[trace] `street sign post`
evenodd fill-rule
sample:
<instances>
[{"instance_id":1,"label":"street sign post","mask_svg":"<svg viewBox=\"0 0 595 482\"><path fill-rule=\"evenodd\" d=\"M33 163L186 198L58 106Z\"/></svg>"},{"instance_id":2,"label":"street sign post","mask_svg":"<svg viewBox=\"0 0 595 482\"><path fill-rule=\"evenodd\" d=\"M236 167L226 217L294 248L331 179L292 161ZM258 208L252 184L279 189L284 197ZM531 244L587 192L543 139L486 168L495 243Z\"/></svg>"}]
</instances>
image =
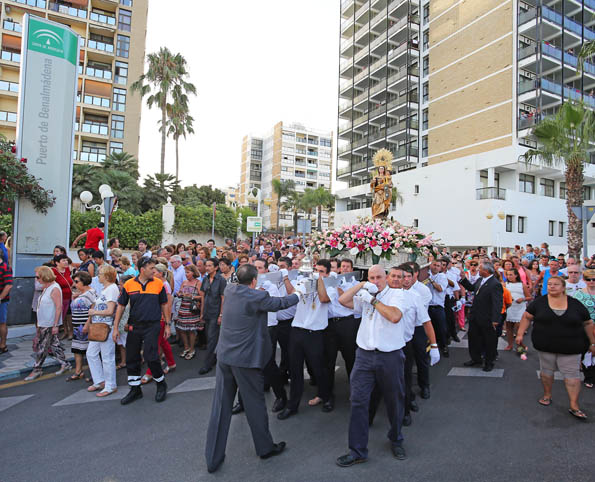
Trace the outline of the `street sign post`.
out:
<instances>
[{"instance_id":1,"label":"street sign post","mask_svg":"<svg viewBox=\"0 0 595 482\"><path fill-rule=\"evenodd\" d=\"M588 236L587 234L588 226L591 221L591 219L595 213L595 206L586 206L575 206L571 207L572 211L578 219L582 221L583 235L583 254L584 258L588 258Z\"/></svg>"},{"instance_id":2,"label":"street sign post","mask_svg":"<svg viewBox=\"0 0 595 482\"><path fill-rule=\"evenodd\" d=\"M258 233L262 232L262 217L254 216L251 216L247 217L247 232L254 233Z\"/></svg>"}]
</instances>

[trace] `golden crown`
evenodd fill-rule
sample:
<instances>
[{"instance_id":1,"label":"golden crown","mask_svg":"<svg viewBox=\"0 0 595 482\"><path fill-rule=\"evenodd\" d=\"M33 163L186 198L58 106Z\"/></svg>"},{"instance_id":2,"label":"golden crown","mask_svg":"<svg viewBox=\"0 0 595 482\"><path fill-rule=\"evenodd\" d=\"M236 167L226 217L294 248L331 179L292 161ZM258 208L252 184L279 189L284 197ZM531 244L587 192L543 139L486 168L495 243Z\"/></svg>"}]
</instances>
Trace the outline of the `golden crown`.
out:
<instances>
[{"instance_id":1,"label":"golden crown","mask_svg":"<svg viewBox=\"0 0 595 482\"><path fill-rule=\"evenodd\" d=\"M393 156L392 152L386 149L381 149L376 152L373 158L373 162L376 167L384 167L388 170L392 170L392 164Z\"/></svg>"}]
</instances>

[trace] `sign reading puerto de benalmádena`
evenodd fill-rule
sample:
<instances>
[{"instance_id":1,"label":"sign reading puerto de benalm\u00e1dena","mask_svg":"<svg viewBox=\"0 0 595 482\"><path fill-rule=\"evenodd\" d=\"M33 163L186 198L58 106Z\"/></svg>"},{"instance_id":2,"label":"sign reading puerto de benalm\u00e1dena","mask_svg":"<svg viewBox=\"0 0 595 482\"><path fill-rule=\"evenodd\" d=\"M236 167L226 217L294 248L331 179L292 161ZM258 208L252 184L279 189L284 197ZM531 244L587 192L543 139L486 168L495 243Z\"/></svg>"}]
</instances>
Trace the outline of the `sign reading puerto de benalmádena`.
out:
<instances>
[{"instance_id":1,"label":"sign reading puerto de benalm\u00e1dena","mask_svg":"<svg viewBox=\"0 0 595 482\"><path fill-rule=\"evenodd\" d=\"M42 186L47 189L51 189L56 197L56 202L46 215L36 212L28 201L20 199L15 214L15 252L14 267L16 276L32 276L34 266L39 265L39 258L45 259L52 254L55 245L68 245L68 241L71 195L71 178L77 84L77 67L79 55L79 37L69 27L26 14L23 23L22 58L18 120L17 147L20 156L28 159L28 168L31 174L39 178Z\"/></svg>"}]
</instances>

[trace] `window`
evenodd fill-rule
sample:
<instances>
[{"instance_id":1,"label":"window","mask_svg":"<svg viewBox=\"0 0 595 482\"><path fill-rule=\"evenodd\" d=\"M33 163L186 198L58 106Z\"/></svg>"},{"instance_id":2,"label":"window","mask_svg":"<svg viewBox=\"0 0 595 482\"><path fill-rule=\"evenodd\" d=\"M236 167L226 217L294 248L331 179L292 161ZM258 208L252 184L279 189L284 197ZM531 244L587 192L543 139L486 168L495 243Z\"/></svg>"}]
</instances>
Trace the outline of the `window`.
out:
<instances>
[{"instance_id":1,"label":"window","mask_svg":"<svg viewBox=\"0 0 595 482\"><path fill-rule=\"evenodd\" d=\"M120 0L120 4L125 6L132 7L133 5L133 0Z\"/></svg>"},{"instance_id":2,"label":"window","mask_svg":"<svg viewBox=\"0 0 595 482\"><path fill-rule=\"evenodd\" d=\"M524 174L519 174L519 191L522 192L534 194L535 192L535 177L530 175Z\"/></svg>"},{"instance_id":3,"label":"window","mask_svg":"<svg viewBox=\"0 0 595 482\"><path fill-rule=\"evenodd\" d=\"M110 152L114 153L119 153L123 152L123 143L119 142L115 142L113 141L111 142L110 143Z\"/></svg>"},{"instance_id":4,"label":"window","mask_svg":"<svg viewBox=\"0 0 595 482\"><path fill-rule=\"evenodd\" d=\"M131 30L131 20L132 12L127 10L121 9L119 11L119 17L118 28L121 30L130 32Z\"/></svg>"},{"instance_id":5,"label":"window","mask_svg":"<svg viewBox=\"0 0 595 482\"><path fill-rule=\"evenodd\" d=\"M591 200L591 187L589 186L583 186L583 200Z\"/></svg>"},{"instance_id":6,"label":"window","mask_svg":"<svg viewBox=\"0 0 595 482\"><path fill-rule=\"evenodd\" d=\"M554 236L555 224L556 224L555 221L550 220L548 223L548 235L550 236Z\"/></svg>"},{"instance_id":7,"label":"window","mask_svg":"<svg viewBox=\"0 0 595 482\"><path fill-rule=\"evenodd\" d=\"M428 82L425 82L423 85L422 95L423 95L422 101L424 102L428 102L429 98L429 86Z\"/></svg>"},{"instance_id":8,"label":"window","mask_svg":"<svg viewBox=\"0 0 595 482\"><path fill-rule=\"evenodd\" d=\"M128 73L128 63L120 61L115 61L115 82L119 84L126 85L127 81Z\"/></svg>"},{"instance_id":9,"label":"window","mask_svg":"<svg viewBox=\"0 0 595 482\"><path fill-rule=\"evenodd\" d=\"M414 194L419 194L420 191L419 186L420 185L415 185L414 188Z\"/></svg>"},{"instance_id":10,"label":"window","mask_svg":"<svg viewBox=\"0 0 595 482\"><path fill-rule=\"evenodd\" d=\"M513 230L513 216L511 215L506 215L506 232L512 232Z\"/></svg>"},{"instance_id":11,"label":"window","mask_svg":"<svg viewBox=\"0 0 595 482\"><path fill-rule=\"evenodd\" d=\"M117 44L116 55L122 57L127 58L129 57L130 43L130 38L127 36L118 34L117 39Z\"/></svg>"},{"instance_id":12,"label":"window","mask_svg":"<svg viewBox=\"0 0 595 482\"><path fill-rule=\"evenodd\" d=\"M488 188L488 171L486 170L481 170L480 173L480 183L482 188ZM499 184L499 172L495 172L494 175L494 180L495 188L499 189L500 185Z\"/></svg>"},{"instance_id":13,"label":"window","mask_svg":"<svg viewBox=\"0 0 595 482\"><path fill-rule=\"evenodd\" d=\"M541 194L542 195L548 197L554 197L554 181L550 179L543 178L540 180Z\"/></svg>"},{"instance_id":14,"label":"window","mask_svg":"<svg viewBox=\"0 0 595 482\"><path fill-rule=\"evenodd\" d=\"M413 222L413 227L419 227L419 223L418 219L414 219Z\"/></svg>"},{"instance_id":15,"label":"window","mask_svg":"<svg viewBox=\"0 0 595 482\"><path fill-rule=\"evenodd\" d=\"M423 6L423 23L425 24L429 22L430 10L429 3Z\"/></svg>"},{"instance_id":16,"label":"window","mask_svg":"<svg viewBox=\"0 0 595 482\"><path fill-rule=\"evenodd\" d=\"M429 73L429 56L425 56L423 59L423 76L427 76Z\"/></svg>"},{"instance_id":17,"label":"window","mask_svg":"<svg viewBox=\"0 0 595 482\"><path fill-rule=\"evenodd\" d=\"M526 217L519 216L518 219L518 233L524 233L526 228Z\"/></svg>"},{"instance_id":18,"label":"window","mask_svg":"<svg viewBox=\"0 0 595 482\"><path fill-rule=\"evenodd\" d=\"M422 157L427 157L428 155L428 136L423 136L422 139Z\"/></svg>"},{"instance_id":19,"label":"window","mask_svg":"<svg viewBox=\"0 0 595 482\"><path fill-rule=\"evenodd\" d=\"M126 103L126 89L114 88L113 91L113 107L112 105L113 110L123 112L125 111Z\"/></svg>"},{"instance_id":20,"label":"window","mask_svg":"<svg viewBox=\"0 0 595 482\"><path fill-rule=\"evenodd\" d=\"M564 237L564 231L565 223L563 222L559 222L558 225L558 236L560 237Z\"/></svg>"},{"instance_id":21,"label":"window","mask_svg":"<svg viewBox=\"0 0 595 482\"><path fill-rule=\"evenodd\" d=\"M111 128L111 137L123 139L124 135L124 129L125 117L120 115L112 115Z\"/></svg>"},{"instance_id":22,"label":"window","mask_svg":"<svg viewBox=\"0 0 595 482\"><path fill-rule=\"evenodd\" d=\"M424 109L422 113L422 128L423 130L427 130L428 128L428 109Z\"/></svg>"},{"instance_id":23,"label":"window","mask_svg":"<svg viewBox=\"0 0 595 482\"><path fill-rule=\"evenodd\" d=\"M320 138L320 146L322 146L331 147L332 143L331 144L331 139L324 138Z\"/></svg>"},{"instance_id":24,"label":"window","mask_svg":"<svg viewBox=\"0 0 595 482\"><path fill-rule=\"evenodd\" d=\"M105 160L106 154L106 149L107 145L88 141L83 141L80 156L80 160L84 161L95 162L101 162Z\"/></svg>"},{"instance_id":25,"label":"window","mask_svg":"<svg viewBox=\"0 0 595 482\"><path fill-rule=\"evenodd\" d=\"M560 182L559 191L559 195L560 199L566 199L566 183L564 182Z\"/></svg>"}]
</instances>

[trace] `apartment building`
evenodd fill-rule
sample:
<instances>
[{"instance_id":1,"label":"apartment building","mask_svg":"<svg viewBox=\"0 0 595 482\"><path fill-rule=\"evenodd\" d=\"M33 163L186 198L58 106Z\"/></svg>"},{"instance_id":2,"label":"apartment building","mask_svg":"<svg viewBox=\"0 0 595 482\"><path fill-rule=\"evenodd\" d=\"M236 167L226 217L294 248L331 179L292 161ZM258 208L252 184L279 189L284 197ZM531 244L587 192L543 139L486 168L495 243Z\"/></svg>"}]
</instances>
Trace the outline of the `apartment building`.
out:
<instances>
[{"instance_id":1,"label":"apartment building","mask_svg":"<svg viewBox=\"0 0 595 482\"><path fill-rule=\"evenodd\" d=\"M93 163L102 162L108 153L125 151L137 157L138 151L141 110L141 99L139 95L130 95L129 86L143 73L148 6L148 0L73 0L67 1L25 0L0 1L0 24L2 28L2 42L0 64L0 133L10 139L15 139L19 88L22 20L25 13L44 18L67 25L80 35L80 48L78 90L73 158L74 163Z\"/></svg>"},{"instance_id":2,"label":"apartment building","mask_svg":"<svg viewBox=\"0 0 595 482\"><path fill-rule=\"evenodd\" d=\"M294 180L296 192L304 192L307 188L315 189L321 186L331 190L332 140L332 131L315 129L296 123L279 122L264 136L244 136L242 144L242 157L239 196L240 205L250 205L256 210L256 203L250 200L250 189L261 188L261 214L263 218L263 226L274 229L277 225L277 207L279 200L272 187L272 179L287 180ZM280 210L279 227L293 227L293 213ZM322 210L322 227L327 228L331 220L326 210Z\"/></svg>"},{"instance_id":3,"label":"apartment building","mask_svg":"<svg viewBox=\"0 0 595 482\"><path fill-rule=\"evenodd\" d=\"M595 66L587 63L582 74L577 71L577 56L583 42L595 38L595 0L343 0L341 7L341 46L337 180L341 183L335 219L338 225L368 213L371 200L369 189L373 153L383 147L393 151L393 182L404 199L392 215L401 222L434 232L447 246L501 246L544 241L564 249L567 224L564 173L560 166L528 165L518 160L528 147L536 146L530 130L541 117L551 114L567 99L583 99L588 106L595 106ZM585 172L585 201L595 201L595 166L588 165Z\"/></svg>"}]
</instances>

